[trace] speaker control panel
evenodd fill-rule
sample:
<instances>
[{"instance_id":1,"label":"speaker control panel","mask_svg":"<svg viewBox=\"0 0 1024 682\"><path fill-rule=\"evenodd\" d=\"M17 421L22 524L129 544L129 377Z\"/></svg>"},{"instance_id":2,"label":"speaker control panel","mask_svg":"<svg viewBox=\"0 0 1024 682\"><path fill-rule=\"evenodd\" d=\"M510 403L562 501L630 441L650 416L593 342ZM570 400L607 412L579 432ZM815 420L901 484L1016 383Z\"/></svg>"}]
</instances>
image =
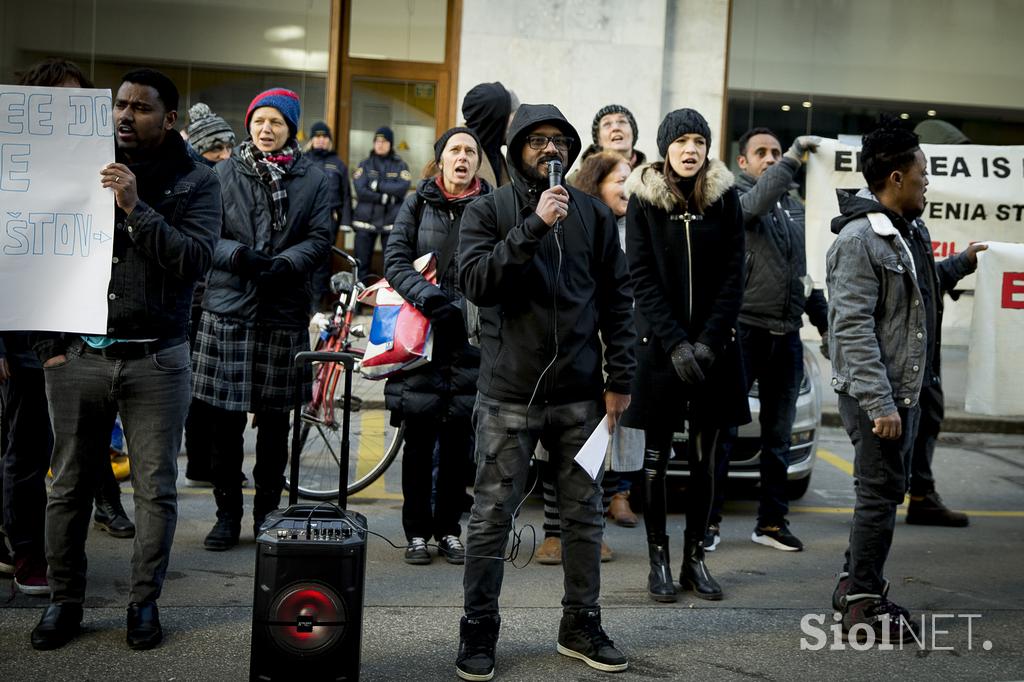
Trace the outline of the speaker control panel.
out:
<instances>
[{"instance_id":1,"label":"speaker control panel","mask_svg":"<svg viewBox=\"0 0 1024 682\"><path fill-rule=\"evenodd\" d=\"M307 522L299 519L284 519L273 527L265 531L280 542L293 541L341 542L351 538L354 533L352 526L345 520L328 520L320 519Z\"/></svg>"}]
</instances>

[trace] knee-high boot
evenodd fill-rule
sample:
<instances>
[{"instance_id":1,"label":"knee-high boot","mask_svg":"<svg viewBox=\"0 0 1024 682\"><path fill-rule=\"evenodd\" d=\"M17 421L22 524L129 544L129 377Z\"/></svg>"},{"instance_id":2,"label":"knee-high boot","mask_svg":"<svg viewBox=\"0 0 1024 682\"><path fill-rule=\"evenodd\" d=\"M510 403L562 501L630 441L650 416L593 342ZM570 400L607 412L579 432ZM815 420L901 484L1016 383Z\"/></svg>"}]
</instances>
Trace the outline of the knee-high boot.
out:
<instances>
[{"instance_id":1,"label":"knee-high boot","mask_svg":"<svg viewBox=\"0 0 1024 682\"><path fill-rule=\"evenodd\" d=\"M644 454L645 506L644 518L648 542L650 569L648 580L648 592L652 599L661 602L676 602L677 592L673 582L670 567L668 538L666 532L666 504L665 475L669 453L654 449L647 449Z\"/></svg>"}]
</instances>

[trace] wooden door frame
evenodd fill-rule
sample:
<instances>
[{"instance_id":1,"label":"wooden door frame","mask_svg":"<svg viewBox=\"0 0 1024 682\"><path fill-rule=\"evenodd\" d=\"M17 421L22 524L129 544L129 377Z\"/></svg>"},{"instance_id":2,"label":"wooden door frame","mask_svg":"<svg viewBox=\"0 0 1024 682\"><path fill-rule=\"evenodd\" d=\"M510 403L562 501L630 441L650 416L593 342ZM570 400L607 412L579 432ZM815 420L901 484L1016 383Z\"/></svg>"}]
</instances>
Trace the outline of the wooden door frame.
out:
<instances>
[{"instance_id":1,"label":"wooden door frame","mask_svg":"<svg viewBox=\"0 0 1024 682\"><path fill-rule=\"evenodd\" d=\"M436 113L436 135L440 134L454 125L458 114L457 103L458 68L460 56L462 0L447 0L445 63L434 63L356 58L349 58L351 15L351 0L331 0L330 58L328 71L326 115L332 126L337 155L346 160L349 154L349 136L352 114L351 110L352 78L357 77L401 81L419 80L437 82Z\"/></svg>"}]
</instances>

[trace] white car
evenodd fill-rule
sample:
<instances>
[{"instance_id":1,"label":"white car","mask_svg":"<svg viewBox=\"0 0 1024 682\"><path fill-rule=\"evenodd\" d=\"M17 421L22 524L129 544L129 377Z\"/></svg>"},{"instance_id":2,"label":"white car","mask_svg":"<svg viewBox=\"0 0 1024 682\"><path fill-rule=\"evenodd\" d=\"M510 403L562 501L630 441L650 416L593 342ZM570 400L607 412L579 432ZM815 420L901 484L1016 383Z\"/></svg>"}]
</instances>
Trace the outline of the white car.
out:
<instances>
[{"instance_id":1,"label":"white car","mask_svg":"<svg viewBox=\"0 0 1024 682\"><path fill-rule=\"evenodd\" d=\"M803 496L808 489L815 460L822 409L822 385L821 374L813 352L805 344L804 359L804 377L800 387L792 431L789 458L787 491L789 499L797 499ZM728 476L732 480L755 483L759 480L760 434L759 416L760 406L758 386L755 382L748 396L750 410L752 418L751 422L739 428L737 438L732 451ZM673 459L669 461L668 476L689 476L685 456L686 434L676 434Z\"/></svg>"}]
</instances>

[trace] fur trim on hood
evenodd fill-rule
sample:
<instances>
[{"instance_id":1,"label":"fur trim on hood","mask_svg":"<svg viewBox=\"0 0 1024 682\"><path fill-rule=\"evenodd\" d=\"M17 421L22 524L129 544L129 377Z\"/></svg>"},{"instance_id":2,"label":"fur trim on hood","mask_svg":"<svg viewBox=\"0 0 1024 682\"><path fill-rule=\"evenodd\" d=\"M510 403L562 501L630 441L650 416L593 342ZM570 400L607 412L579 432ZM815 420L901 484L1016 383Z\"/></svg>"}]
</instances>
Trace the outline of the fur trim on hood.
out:
<instances>
[{"instance_id":1,"label":"fur trim on hood","mask_svg":"<svg viewBox=\"0 0 1024 682\"><path fill-rule=\"evenodd\" d=\"M635 194L648 203L671 213L683 208L682 201L672 192L662 171L663 163L660 161L636 167L626 181L625 190L627 197ZM702 212L724 195L735 183L734 175L723 162L717 159L711 159L704 181L705 188L704 205L697 208Z\"/></svg>"}]
</instances>

